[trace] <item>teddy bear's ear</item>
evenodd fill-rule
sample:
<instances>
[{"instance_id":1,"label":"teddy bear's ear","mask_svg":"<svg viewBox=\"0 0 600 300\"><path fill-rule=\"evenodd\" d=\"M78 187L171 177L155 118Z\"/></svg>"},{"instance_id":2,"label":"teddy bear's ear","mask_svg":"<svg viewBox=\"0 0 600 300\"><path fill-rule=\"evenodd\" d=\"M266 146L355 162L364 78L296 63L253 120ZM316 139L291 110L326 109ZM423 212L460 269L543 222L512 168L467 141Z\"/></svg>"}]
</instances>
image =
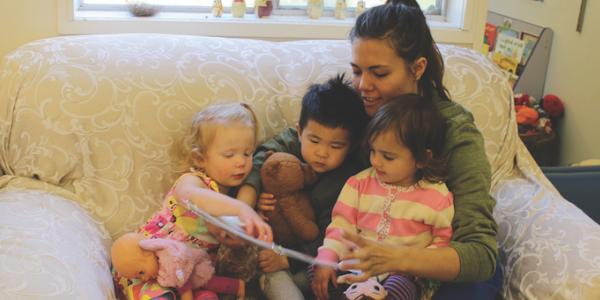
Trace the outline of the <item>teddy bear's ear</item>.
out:
<instances>
[{"instance_id":1,"label":"teddy bear's ear","mask_svg":"<svg viewBox=\"0 0 600 300\"><path fill-rule=\"evenodd\" d=\"M274 176L279 173L279 171L281 167L281 163L275 163L273 164L269 164L268 168L267 166L267 170L266 174L267 174L270 176Z\"/></svg>"},{"instance_id":2,"label":"teddy bear's ear","mask_svg":"<svg viewBox=\"0 0 600 300\"><path fill-rule=\"evenodd\" d=\"M317 176L316 172L307 164L303 163L301 165L304 176L304 179L305 185L310 185L316 182L317 180Z\"/></svg>"},{"instance_id":3,"label":"teddy bear's ear","mask_svg":"<svg viewBox=\"0 0 600 300\"><path fill-rule=\"evenodd\" d=\"M265 152L265 160L271 156L274 152L275 151L269 150Z\"/></svg>"}]
</instances>

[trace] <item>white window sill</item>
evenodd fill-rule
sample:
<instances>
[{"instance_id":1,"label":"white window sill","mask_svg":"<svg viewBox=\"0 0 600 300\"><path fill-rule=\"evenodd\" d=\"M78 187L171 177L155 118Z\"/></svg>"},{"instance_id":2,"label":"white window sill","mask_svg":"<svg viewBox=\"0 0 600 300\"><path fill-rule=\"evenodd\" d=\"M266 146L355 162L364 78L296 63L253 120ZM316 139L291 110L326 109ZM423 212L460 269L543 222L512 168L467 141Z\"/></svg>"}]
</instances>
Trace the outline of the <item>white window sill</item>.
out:
<instances>
[{"instance_id":1,"label":"white window sill","mask_svg":"<svg viewBox=\"0 0 600 300\"><path fill-rule=\"evenodd\" d=\"M162 12L152 17L133 17L128 12L110 11L101 12L97 11L90 11L74 13L72 0L59 0L58 25L59 33L64 34L121 33L164 33L198 35L230 37L257 38L276 40L309 39L346 39L354 23L354 17L341 20L330 17L323 17L319 19L310 19L305 16L272 16L268 18L258 19L252 14L248 14L243 18L234 18L229 14L225 14L220 18L216 18L209 14L200 13ZM434 37L438 43L462 44L468 47L473 47L482 36L470 29L471 19L467 13L463 25L436 20L429 21Z\"/></svg>"}]
</instances>

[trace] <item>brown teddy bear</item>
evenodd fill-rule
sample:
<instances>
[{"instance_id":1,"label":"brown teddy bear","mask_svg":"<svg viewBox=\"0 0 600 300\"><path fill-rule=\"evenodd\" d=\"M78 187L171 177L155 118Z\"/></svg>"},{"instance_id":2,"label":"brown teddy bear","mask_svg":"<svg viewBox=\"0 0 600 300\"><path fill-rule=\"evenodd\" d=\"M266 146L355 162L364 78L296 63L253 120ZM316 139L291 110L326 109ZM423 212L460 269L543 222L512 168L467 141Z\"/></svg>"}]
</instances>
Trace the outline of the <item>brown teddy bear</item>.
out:
<instances>
[{"instance_id":1,"label":"brown teddy bear","mask_svg":"<svg viewBox=\"0 0 600 300\"><path fill-rule=\"evenodd\" d=\"M311 241L318 237L319 230L315 220L315 214L310 202L309 195L304 190L305 186L309 185L315 182L317 178L316 174L307 164L303 163L295 156L284 152L277 152L275 153L267 153L266 158L260 172L261 179L264 192L273 194L276 200L275 210L267 212L266 215L272 228L275 242L288 247L299 244L304 241Z\"/></svg>"}]
</instances>

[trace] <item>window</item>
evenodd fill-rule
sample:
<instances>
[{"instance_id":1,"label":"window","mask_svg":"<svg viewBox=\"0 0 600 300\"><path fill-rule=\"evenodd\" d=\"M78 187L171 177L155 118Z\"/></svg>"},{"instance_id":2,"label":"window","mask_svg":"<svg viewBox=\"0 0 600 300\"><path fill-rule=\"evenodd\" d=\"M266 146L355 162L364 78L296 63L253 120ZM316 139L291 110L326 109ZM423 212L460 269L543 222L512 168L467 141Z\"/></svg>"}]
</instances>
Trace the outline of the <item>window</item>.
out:
<instances>
[{"instance_id":1,"label":"window","mask_svg":"<svg viewBox=\"0 0 600 300\"><path fill-rule=\"evenodd\" d=\"M233 18L229 12L233 0L221 0L224 6L225 14L219 18L212 17L211 12L213 0L150 0L160 6L160 13L150 18L136 18L131 16L127 9L128 0L58 0L58 31L62 34L76 34L142 32L167 33L268 39L273 40L308 39L345 39L354 22L354 10L357 0L347 0L349 8L346 19L339 20L334 18L333 10L336 0L325 0L325 10L321 19L311 19L306 16L306 0L273 0L274 10L269 18L257 19L253 11L254 0L246 0L247 12L245 18ZM468 47L476 48L481 47L487 8L487 1L477 0L418 0L428 17L428 21L437 42L458 44ZM367 7L378 5L386 0L365 0Z\"/></svg>"},{"instance_id":2,"label":"window","mask_svg":"<svg viewBox=\"0 0 600 300\"><path fill-rule=\"evenodd\" d=\"M208 12L212 6L213 0L150 0L155 4L160 6L162 11L185 11ZM79 10L125 10L128 0L80 0L78 4ZM275 14L290 14L290 12L303 12L306 7L307 0L273 0ZM426 13L432 15L441 15L444 0L417 0ZM365 0L366 8L382 4L386 0ZM324 5L325 9L333 10L335 6L336 0L324 0ZM347 0L348 8L355 8L358 0ZM222 0L224 8L230 8L233 0ZM247 7L253 8L255 0L246 0Z\"/></svg>"}]
</instances>

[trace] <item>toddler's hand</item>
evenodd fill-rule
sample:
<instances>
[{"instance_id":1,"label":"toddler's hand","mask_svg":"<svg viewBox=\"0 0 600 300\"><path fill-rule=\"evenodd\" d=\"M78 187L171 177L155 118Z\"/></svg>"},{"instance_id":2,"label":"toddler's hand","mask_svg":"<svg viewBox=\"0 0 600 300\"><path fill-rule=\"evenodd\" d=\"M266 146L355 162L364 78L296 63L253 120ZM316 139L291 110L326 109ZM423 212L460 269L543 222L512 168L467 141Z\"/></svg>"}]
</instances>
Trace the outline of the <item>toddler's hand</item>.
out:
<instances>
[{"instance_id":1,"label":"toddler's hand","mask_svg":"<svg viewBox=\"0 0 600 300\"><path fill-rule=\"evenodd\" d=\"M318 300L324 300L328 299L329 294L328 293L328 286L331 281L337 288L336 277L336 272L333 268L323 267L315 267L314 272L314 277L311 286L312 290L314 294Z\"/></svg>"},{"instance_id":2,"label":"toddler's hand","mask_svg":"<svg viewBox=\"0 0 600 300\"><path fill-rule=\"evenodd\" d=\"M250 207L244 203L240 202L241 205L238 214L238 216L243 224L245 224L246 233L266 242L270 243L273 240L272 231L269 225L265 223L259 215Z\"/></svg>"},{"instance_id":3,"label":"toddler's hand","mask_svg":"<svg viewBox=\"0 0 600 300\"><path fill-rule=\"evenodd\" d=\"M258 255L259 265L262 271L267 273L274 272L281 270L288 269L289 267L289 263L287 257L276 253L272 250L268 249L265 249L260 251Z\"/></svg>"},{"instance_id":4,"label":"toddler's hand","mask_svg":"<svg viewBox=\"0 0 600 300\"><path fill-rule=\"evenodd\" d=\"M276 201L273 194L267 193L261 193L259 196L258 205L257 203L258 214L266 221L270 220L269 219L266 215L267 212L276 210L275 209L275 205Z\"/></svg>"}]
</instances>

